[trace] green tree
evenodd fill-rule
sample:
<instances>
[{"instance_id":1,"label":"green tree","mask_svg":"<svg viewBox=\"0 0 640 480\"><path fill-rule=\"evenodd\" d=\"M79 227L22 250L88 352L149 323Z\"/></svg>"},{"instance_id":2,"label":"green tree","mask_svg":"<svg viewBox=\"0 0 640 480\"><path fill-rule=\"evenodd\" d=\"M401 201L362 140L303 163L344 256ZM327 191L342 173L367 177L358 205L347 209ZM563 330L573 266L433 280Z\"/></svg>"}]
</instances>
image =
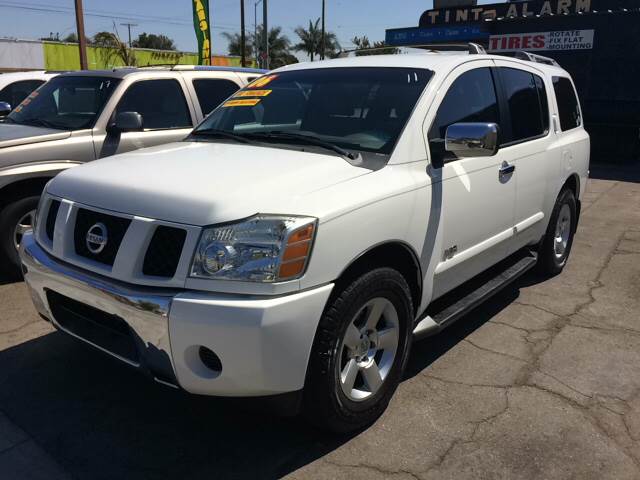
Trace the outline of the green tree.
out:
<instances>
[{"instance_id":1,"label":"green tree","mask_svg":"<svg viewBox=\"0 0 640 480\"><path fill-rule=\"evenodd\" d=\"M60 41L60 34L58 33L54 34L53 32L50 32L49 36L45 37L41 37L40 40L45 41Z\"/></svg>"},{"instance_id":2,"label":"green tree","mask_svg":"<svg viewBox=\"0 0 640 480\"><path fill-rule=\"evenodd\" d=\"M274 69L289 64L298 62L297 58L291 52L291 42L287 36L282 34L282 27L276 27L269 30L268 38L269 50L269 68ZM257 30L258 48L259 48L258 53L261 59L262 58L263 50L262 33L264 29L260 26Z\"/></svg>"},{"instance_id":3,"label":"green tree","mask_svg":"<svg viewBox=\"0 0 640 480\"><path fill-rule=\"evenodd\" d=\"M127 43L122 42L117 34L111 32L103 31L95 34L91 40L91 45L100 49L100 54L104 63L111 66L115 66L116 59L118 59L126 66L135 66L137 62L135 55L132 49L128 48Z\"/></svg>"},{"instance_id":4,"label":"green tree","mask_svg":"<svg viewBox=\"0 0 640 480\"><path fill-rule=\"evenodd\" d=\"M322 31L320 27L320 17L314 22L310 21L308 30L301 26L296 28L295 32L301 41L293 47L296 51L304 51L309 57L312 62L317 54L322 59ZM336 56L337 52L341 47L334 32L325 31L325 55L331 58Z\"/></svg>"},{"instance_id":5,"label":"green tree","mask_svg":"<svg viewBox=\"0 0 640 480\"><path fill-rule=\"evenodd\" d=\"M157 35L155 34L148 34L145 32L139 35L137 39L132 42L132 46L138 48L143 48L159 50L168 50L175 51L176 47L173 40L167 36L162 34Z\"/></svg>"},{"instance_id":6,"label":"green tree","mask_svg":"<svg viewBox=\"0 0 640 480\"><path fill-rule=\"evenodd\" d=\"M297 27L294 31L301 41L292 47L297 51L304 51L313 63L315 55L319 52L321 39L321 31L318 27L320 19L317 19L315 23L309 20L309 28L307 29L301 26Z\"/></svg>"},{"instance_id":7,"label":"green tree","mask_svg":"<svg viewBox=\"0 0 640 480\"><path fill-rule=\"evenodd\" d=\"M399 53L399 49L394 47L387 47L384 41L377 41L372 44L371 43L367 36L359 37L355 36L351 41L356 46L355 55L359 56L376 55L393 54Z\"/></svg>"},{"instance_id":8,"label":"green tree","mask_svg":"<svg viewBox=\"0 0 640 480\"><path fill-rule=\"evenodd\" d=\"M229 55L236 56L241 56L241 37L240 33L235 33L223 32L222 34L228 42L228 51ZM247 58L252 58L255 54L253 38L253 35L245 35L245 54Z\"/></svg>"},{"instance_id":9,"label":"green tree","mask_svg":"<svg viewBox=\"0 0 640 480\"><path fill-rule=\"evenodd\" d=\"M76 32L68 34L66 37L64 37L62 41L64 42L71 43L78 43L78 38Z\"/></svg>"}]
</instances>

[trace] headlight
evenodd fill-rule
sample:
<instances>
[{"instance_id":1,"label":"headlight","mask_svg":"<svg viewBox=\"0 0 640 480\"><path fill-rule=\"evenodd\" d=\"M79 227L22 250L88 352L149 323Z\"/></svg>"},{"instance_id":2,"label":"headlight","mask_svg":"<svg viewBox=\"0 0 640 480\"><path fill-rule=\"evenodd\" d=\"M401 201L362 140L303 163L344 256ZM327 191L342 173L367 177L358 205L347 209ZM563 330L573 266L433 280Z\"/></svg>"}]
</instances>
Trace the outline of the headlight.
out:
<instances>
[{"instance_id":1,"label":"headlight","mask_svg":"<svg viewBox=\"0 0 640 480\"><path fill-rule=\"evenodd\" d=\"M259 282L264 283L297 279L304 273L310 256L317 223L317 219L309 217L259 215L237 223L206 228L202 233L191 268L191 277L201 278Z\"/></svg>"},{"instance_id":2,"label":"headlight","mask_svg":"<svg viewBox=\"0 0 640 480\"><path fill-rule=\"evenodd\" d=\"M53 179L48 181L45 185L44 189L42 190L36 211L36 214L34 218L33 231L36 232L38 223L42 220L42 216L44 215L44 207L46 198L46 194L48 187L53 180Z\"/></svg>"}]
</instances>

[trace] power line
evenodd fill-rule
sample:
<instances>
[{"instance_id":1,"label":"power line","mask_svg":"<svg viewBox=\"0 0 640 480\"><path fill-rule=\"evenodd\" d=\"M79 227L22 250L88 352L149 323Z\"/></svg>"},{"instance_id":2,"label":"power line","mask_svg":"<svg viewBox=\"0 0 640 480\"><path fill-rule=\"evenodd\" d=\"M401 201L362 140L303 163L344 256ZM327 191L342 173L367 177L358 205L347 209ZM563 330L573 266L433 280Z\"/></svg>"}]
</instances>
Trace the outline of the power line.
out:
<instances>
[{"instance_id":1,"label":"power line","mask_svg":"<svg viewBox=\"0 0 640 480\"><path fill-rule=\"evenodd\" d=\"M99 13L92 11L85 11L84 15L100 18L105 18L121 20L132 20L144 23L152 22L184 26L192 26L193 22L187 21L173 20L166 17L158 17L135 14L134 15L113 13ZM70 14L74 11L65 7L51 7L40 4L42 6L32 6L12 4L1 2L0 7L51 13L66 14ZM234 31L238 29L229 24L220 24L209 26L213 29L228 31Z\"/></svg>"}]
</instances>

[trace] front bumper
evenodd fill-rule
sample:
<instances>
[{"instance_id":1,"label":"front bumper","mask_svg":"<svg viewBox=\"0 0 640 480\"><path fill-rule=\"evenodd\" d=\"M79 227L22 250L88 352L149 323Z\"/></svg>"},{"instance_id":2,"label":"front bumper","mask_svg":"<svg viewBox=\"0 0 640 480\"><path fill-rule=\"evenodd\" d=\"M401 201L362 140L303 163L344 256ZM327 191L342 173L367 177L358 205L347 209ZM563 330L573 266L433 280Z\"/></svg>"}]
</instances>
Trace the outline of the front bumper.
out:
<instances>
[{"instance_id":1,"label":"front bumper","mask_svg":"<svg viewBox=\"0 0 640 480\"><path fill-rule=\"evenodd\" d=\"M321 315L332 289L332 284L290 295L273 297L230 295L134 286L89 273L55 259L39 247L32 235L27 233L22 240L21 255L26 280L36 309L58 328L153 376L157 381L179 386L191 393L221 396L265 396L296 391L303 388L312 344ZM218 373L206 367L199 354L200 347L206 347L218 355L223 369ZM122 348L123 342L132 346L133 351Z\"/></svg>"}]
</instances>

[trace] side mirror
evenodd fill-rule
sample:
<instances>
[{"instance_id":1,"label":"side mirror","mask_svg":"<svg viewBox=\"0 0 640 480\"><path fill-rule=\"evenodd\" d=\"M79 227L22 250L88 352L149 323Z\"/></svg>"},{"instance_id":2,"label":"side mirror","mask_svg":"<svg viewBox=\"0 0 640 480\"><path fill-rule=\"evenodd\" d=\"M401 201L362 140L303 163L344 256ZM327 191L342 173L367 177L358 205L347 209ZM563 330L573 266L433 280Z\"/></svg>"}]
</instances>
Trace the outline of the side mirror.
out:
<instances>
[{"instance_id":1,"label":"side mirror","mask_svg":"<svg viewBox=\"0 0 640 480\"><path fill-rule=\"evenodd\" d=\"M109 131L117 132L138 131L143 129L143 119L142 115L137 112L121 112L116 115L115 120L109 126Z\"/></svg>"},{"instance_id":2,"label":"side mirror","mask_svg":"<svg viewBox=\"0 0 640 480\"><path fill-rule=\"evenodd\" d=\"M12 106L9 103L5 102L0 102L0 116L5 116L9 114L12 110Z\"/></svg>"},{"instance_id":3,"label":"side mirror","mask_svg":"<svg viewBox=\"0 0 640 480\"><path fill-rule=\"evenodd\" d=\"M445 139L445 150L453 153L458 157L479 157L492 156L496 154L498 149L499 126L495 123L456 123L447 128Z\"/></svg>"}]
</instances>

